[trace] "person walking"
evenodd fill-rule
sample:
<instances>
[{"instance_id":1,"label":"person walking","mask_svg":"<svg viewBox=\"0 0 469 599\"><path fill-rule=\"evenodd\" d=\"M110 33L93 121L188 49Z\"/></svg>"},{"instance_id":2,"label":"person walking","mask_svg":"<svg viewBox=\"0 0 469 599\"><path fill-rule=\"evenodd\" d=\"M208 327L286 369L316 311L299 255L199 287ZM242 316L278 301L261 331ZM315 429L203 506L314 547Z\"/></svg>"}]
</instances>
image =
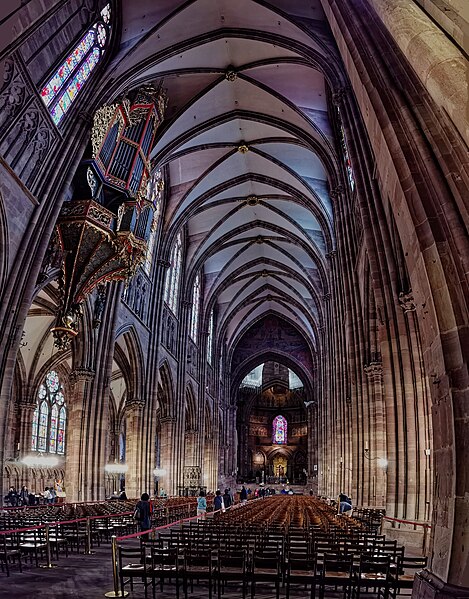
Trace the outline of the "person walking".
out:
<instances>
[{"instance_id":1,"label":"person walking","mask_svg":"<svg viewBox=\"0 0 469 599\"><path fill-rule=\"evenodd\" d=\"M142 493L141 498L136 505L134 513L134 520L138 522L139 526L141 532L150 530L151 526L151 506L148 493Z\"/></svg>"},{"instance_id":2,"label":"person walking","mask_svg":"<svg viewBox=\"0 0 469 599\"><path fill-rule=\"evenodd\" d=\"M206 515L207 507L207 502L205 496L205 491L201 490L197 499L197 516L201 518L200 519L204 520Z\"/></svg>"},{"instance_id":3,"label":"person walking","mask_svg":"<svg viewBox=\"0 0 469 599\"><path fill-rule=\"evenodd\" d=\"M214 500L214 511L220 511L224 507L223 503L223 499L221 495L221 491L217 489L216 494Z\"/></svg>"},{"instance_id":4,"label":"person walking","mask_svg":"<svg viewBox=\"0 0 469 599\"><path fill-rule=\"evenodd\" d=\"M247 491L244 485L243 484L240 494L240 498L241 504L246 504L248 495L247 496Z\"/></svg>"},{"instance_id":5,"label":"person walking","mask_svg":"<svg viewBox=\"0 0 469 599\"><path fill-rule=\"evenodd\" d=\"M229 489L225 489L223 497L224 506L225 508L229 508L232 504L232 499L229 493Z\"/></svg>"}]
</instances>

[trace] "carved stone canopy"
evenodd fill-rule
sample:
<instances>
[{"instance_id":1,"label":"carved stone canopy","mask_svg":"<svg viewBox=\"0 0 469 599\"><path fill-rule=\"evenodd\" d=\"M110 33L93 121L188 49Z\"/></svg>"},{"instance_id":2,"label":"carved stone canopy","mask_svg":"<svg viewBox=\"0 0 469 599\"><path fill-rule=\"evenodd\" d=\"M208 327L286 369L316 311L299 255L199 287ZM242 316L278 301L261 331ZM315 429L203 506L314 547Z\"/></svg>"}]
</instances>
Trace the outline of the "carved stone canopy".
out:
<instances>
[{"instance_id":1,"label":"carved stone canopy","mask_svg":"<svg viewBox=\"0 0 469 599\"><path fill-rule=\"evenodd\" d=\"M416 311L416 304L413 297L412 290L405 293L403 292L399 293L398 299L400 307L403 309L404 313L411 311Z\"/></svg>"}]
</instances>

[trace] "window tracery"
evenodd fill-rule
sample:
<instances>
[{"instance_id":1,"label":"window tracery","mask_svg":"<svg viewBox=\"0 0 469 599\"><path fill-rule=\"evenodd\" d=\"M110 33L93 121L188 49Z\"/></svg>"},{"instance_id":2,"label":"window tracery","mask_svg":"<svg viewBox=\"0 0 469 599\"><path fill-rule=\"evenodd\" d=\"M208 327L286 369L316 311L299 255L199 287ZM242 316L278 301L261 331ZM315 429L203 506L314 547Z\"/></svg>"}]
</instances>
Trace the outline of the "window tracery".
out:
<instances>
[{"instance_id":1,"label":"window tracery","mask_svg":"<svg viewBox=\"0 0 469 599\"><path fill-rule=\"evenodd\" d=\"M48 453L56 453L62 455L65 453L65 438L67 414L63 387L56 372L52 370L46 376L44 381L40 386L38 394L37 405L33 417L31 447L32 451Z\"/></svg>"},{"instance_id":2,"label":"window tracery","mask_svg":"<svg viewBox=\"0 0 469 599\"><path fill-rule=\"evenodd\" d=\"M200 276L198 273L193 287L193 297L191 318L190 331L190 335L194 342L197 342L198 322L199 318L200 296Z\"/></svg>"},{"instance_id":3,"label":"window tracery","mask_svg":"<svg viewBox=\"0 0 469 599\"><path fill-rule=\"evenodd\" d=\"M181 234L179 233L171 254L170 267L166 275L164 299L167 304L174 314L176 312L179 290L180 274L182 259L182 243Z\"/></svg>"},{"instance_id":4,"label":"window tracery","mask_svg":"<svg viewBox=\"0 0 469 599\"><path fill-rule=\"evenodd\" d=\"M273 422L272 439L272 444L287 444L287 434L288 424L286 419L281 415L279 415L274 418Z\"/></svg>"},{"instance_id":5,"label":"window tracery","mask_svg":"<svg viewBox=\"0 0 469 599\"><path fill-rule=\"evenodd\" d=\"M92 72L104 55L110 35L110 26L111 8L109 3L103 9L98 20L84 35L60 66L43 87L40 92L41 97L49 112L55 124L58 125L89 78Z\"/></svg>"}]
</instances>

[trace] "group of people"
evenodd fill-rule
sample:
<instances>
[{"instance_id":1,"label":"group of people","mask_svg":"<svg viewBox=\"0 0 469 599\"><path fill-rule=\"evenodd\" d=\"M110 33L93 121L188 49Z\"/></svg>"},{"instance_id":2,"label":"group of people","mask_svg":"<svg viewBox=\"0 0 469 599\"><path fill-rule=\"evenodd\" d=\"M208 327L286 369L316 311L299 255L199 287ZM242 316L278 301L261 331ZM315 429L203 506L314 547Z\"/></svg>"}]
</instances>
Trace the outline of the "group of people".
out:
<instances>
[{"instance_id":1,"label":"group of people","mask_svg":"<svg viewBox=\"0 0 469 599\"><path fill-rule=\"evenodd\" d=\"M46 503L55 503L57 500L57 493L54 487L45 487L44 491L41 495L37 495L29 491L26 486L23 486L19 492L12 486L4 499L10 506L15 507L34 505L40 504L41 498Z\"/></svg>"}]
</instances>

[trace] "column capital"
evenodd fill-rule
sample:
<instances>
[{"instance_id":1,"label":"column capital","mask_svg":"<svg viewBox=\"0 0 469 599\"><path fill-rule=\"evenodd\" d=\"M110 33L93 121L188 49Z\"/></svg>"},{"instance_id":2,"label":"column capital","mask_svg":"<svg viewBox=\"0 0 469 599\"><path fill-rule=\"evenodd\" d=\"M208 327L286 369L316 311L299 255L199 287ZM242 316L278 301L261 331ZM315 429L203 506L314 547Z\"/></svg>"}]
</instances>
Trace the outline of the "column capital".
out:
<instances>
[{"instance_id":1,"label":"column capital","mask_svg":"<svg viewBox=\"0 0 469 599\"><path fill-rule=\"evenodd\" d=\"M342 87L333 90L332 95L332 102L334 106L340 107L346 94L346 88Z\"/></svg>"},{"instance_id":2,"label":"column capital","mask_svg":"<svg viewBox=\"0 0 469 599\"><path fill-rule=\"evenodd\" d=\"M381 362L370 362L369 364L365 364L364 367L364 371L368 378L381 378L382 376L383 371L383 367Z\"/></svg>"},{"instance_id":3,"label":"column capital","mask_svg":"<svg viewBox=\"0 0 469 599\"><path fill-rule=\"evenodd\" d=\"M160 422L161 424L165 424L169 423L171 424L176 423L177 419L175 416L162 416L164 417L160 417Z\"/></svg>"},{"instance_id":4,"label":"column capital","mask_svg":"<svg viewBox=\"0 0 469 599\"><path fill-rule=\"evenodd\" d=\"M344 188L342 184L338 184L330 190L329 194L331 198L336 200L340 198L344 192Z\"/></svg>"},{"instance_id":5,"label":"column capital","mask_svg":"<svg viewBox=\"0 0 469 599\"><path fill-rule=\"evenodd\" d=\"M157 262L158 266L162 267L163 268L169 268L171 265L170 261L162 259L158 259Z\"/></svg>"},{"instance_id":6,"label":"column capital","mask_svg":"<svg viewBox=\"0 0 469 599\"><path fill-rule=\"evenodd\" d=\"M19 407L21 412L28 411L34 411L37 407L38 403L35 401L24 400L19 402Z\"/></svg>"},{"instance_id":7,"label":"column capital","mask_svg":"<svg viewBox=\"0 0 469 599\"><path fill-rule=\"evenodd\" d=\"M145 401L141 399L135 398L129 398L127 399L126 400L126 409L129 411L142 411L145 405Z\"/></svg>"},{"instance_id":8,"label":"column capital","mask_svg":"<svg viewBox=\"0 0 469 599\"><path fill-rule=\"evenodd\" d=\"M90 381L94 379L95 375L95 371L89 368L77 368L70 373L70 379L73 384L77 383L79 381Z\"/></svg>"}]
</instances>

